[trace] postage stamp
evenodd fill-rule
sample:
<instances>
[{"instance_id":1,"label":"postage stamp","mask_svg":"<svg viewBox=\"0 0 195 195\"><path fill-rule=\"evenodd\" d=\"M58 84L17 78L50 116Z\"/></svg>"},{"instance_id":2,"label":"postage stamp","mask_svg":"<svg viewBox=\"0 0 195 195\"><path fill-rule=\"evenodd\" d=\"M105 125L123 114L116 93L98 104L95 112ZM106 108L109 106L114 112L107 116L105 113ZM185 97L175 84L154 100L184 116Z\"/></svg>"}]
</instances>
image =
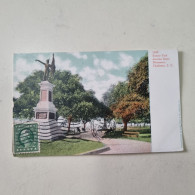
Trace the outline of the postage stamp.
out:
<instances>
[{"instance_id":1,"label":"postage stamp","mask_svg":"<svg viewBox=\"0 0 195 195\"><path fill-rule=\"evenodd\" d=\"M15 124L14 127L14 152L15 154L22 153L27 153L40 152L39 142L38 133L38 123L28 123L26 124Z\"/></svg>"}]
</instances>

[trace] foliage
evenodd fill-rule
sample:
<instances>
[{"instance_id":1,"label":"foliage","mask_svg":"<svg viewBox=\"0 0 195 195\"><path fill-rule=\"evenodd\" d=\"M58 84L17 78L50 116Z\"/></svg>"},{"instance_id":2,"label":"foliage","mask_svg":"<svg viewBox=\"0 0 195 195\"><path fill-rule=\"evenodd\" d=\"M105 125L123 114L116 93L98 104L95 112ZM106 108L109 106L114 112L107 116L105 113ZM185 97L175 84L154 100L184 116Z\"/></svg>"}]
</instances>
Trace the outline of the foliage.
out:
<instances>
[{"instance_id":1,"label":"foliage","mask_svg":"<svg viewBox=\"0 0 195 195\"><path fill-rule=\"evenodd\" d=\"M56 71L55 78L50 78L50 82L55 85L53 95L54 104L58 110L58 114L69 119L69 123L73 120L71 119L87 121L97 116L101 115L104 117L111 112L110 109L96 99L92 90L86 91L80 81L81 79L78 74L73 75L68 71ZM18 99L14 99L14 118L32 118L34 115L33 107L35 107L39 100L40 88L38 84L42 81L43 71L36 71L25 79L24 81L19 83L16 89L22 94Z\"/></svg>"},{"instance_id":2,"label":"foliage","mask_svg":"<svg viewBox=\"0 0 195 195\"><path fill-rule=\"evenodd\" d=\"M43 71L38 71L36 72L35 72L31 75L27 77L24 81L19 83L16 88L16 90L20 92L21 95L18 99L14 98L14 109L13 107L14 118L27 118L29 119L33 117L34 115L33 107L35 107L39 100L40 86L37 84L41 82L43 75Z\"/></svg>"},{"instance_id":3,"label":"foliage","mask_svg":"<svg viewBox=\"0 0 195 195\"><path fill-rule=\"evenodd\" d=\"M121 134L123 134L123 131L117 131L108 133L103 136L103 138L110 138L119 139L117 138L122 139L131 139L141 141L147 142L151 142L151 135L150 133L146 134L141 132L144 131L143 128L139 128L138 130L137 128L137 132L141 133L139 135L139 137L134 137L136 138L132 137L128 137ZM147 130L150 132L150 129Z\"/></svg>"},{"instance_id":4,"label":"foliage","mask_svg":"<svg viewBox=\"0 0 195 195\"><path fill-rule=\"evenodd\" d=\"M121 99L130 92L128 87L128 83L126 82L118 82L118 84L116 85L111 85L107 92L104 93L102 98L105 105L109 107L114 104L120 101L120 99Z\"/></svg>"},{"instance_id":5,"label":"foliage","mask_svg":"<svg viewBox=\"0 0 195 195\"><path fill-rule=\"evenodd\" d=\"M124 124L124 130L128 129L127 128L127 123L129 120L133 120L137 121L138 120L142 122L150 122L149 101L149 87L148 64L148 58L149 57L145 56L144 57L140 59L140 61L131 68L128 73L128 80L125 82L120 82L116 85L112 85L106 93L104 93L103 98L105 105L109 106L113 112L114 116L118 118L122 118L122 120Z\"/></svg>"},{"instance_id":6,"label":"foliage","mask_svg":"<svg viewBox=\"0 0 195 195\"><path fill-rule=\"evenodd\" d=\"M148 111L149 103L147 100L138 95L134 93L130 93L132 94L126 96L120 101L116 104L112 105L111 109L112 109L115 116L119 118L120 117L122 118L124 125L124 130L128 129L127 128L127 123L130 119L134 119L143 117L145 113L146 112Z\"/></svg>"},{"instance_id":7,"label":"foliage","mask_svg":"<svg viewBox=\"0 0 195 195\"><path fill-rule=\"evenodd\" d=\"M139 132L141 134L147 134L151 133L151 128L149 127L128 127L127 130L133 132Z\"/></svg>"},{"instance_id":8,"label":"foliage","mask_svg":"<svg viewBox=\"0 0 195 195\"><path fill-rule=\"evenodd\" d=\"M127 96L126 96L117 104L112 106L113 111L114 113L117 117L121 117L125 120L129 121L129 120L134 118L138 118L138 116L143 114L143 110L147 110L148 106L148 101L141 97L136 94L131 94Z\"/></svg>"},{"instance_id":9,"label":"foliage","mask_svg":"<svg viewBox=\"0 0 195 195\"><path fill-rule=\"evenodd\" d=\"M149 98L149 81L148 64L148 56L144 56L134 67L129 70L128 77L128 81L129 81L128 85L131 91L138 94L139 95L145 98Z\"/></svg>"},{"instance_id":10,"label":"foliage","mask_svg":"<svg viewBox=\"0 0 195 195\"><path fill-rule=\"evenodd\" d=\"M147 106L146 105L146 109L144 109L144 112L140 113L140 114L137 118L137 119L141 119L142 122L150 123L150 117L149 98L149 74L148 61L148 57L147 55L140 59L140 60L133 68L129 70L128 77L128 81L129 81L128 85L131 92L138 94L141 97L145 99L143 100Z\"/></svg>"}]
</instances>

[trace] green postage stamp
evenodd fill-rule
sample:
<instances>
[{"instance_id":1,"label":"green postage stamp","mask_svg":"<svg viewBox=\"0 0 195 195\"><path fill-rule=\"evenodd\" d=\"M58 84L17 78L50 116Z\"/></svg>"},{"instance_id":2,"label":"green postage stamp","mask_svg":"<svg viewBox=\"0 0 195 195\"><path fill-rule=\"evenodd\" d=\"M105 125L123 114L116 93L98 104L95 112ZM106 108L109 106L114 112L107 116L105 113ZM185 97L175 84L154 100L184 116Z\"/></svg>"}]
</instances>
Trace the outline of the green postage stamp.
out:
<instances>
[{"instance_id":1,"label":"green postage stamp","mask_svg":"<svg viewBox=\"0 0 195 195\"><path fill-rule=\"evenodd\" d=\"M15 124L14 127L14 152L15 154L24 153L29 153L40 152L39 142L38 133L38 123L28 123L26 124Z\"/></svg>"}]
</instances>

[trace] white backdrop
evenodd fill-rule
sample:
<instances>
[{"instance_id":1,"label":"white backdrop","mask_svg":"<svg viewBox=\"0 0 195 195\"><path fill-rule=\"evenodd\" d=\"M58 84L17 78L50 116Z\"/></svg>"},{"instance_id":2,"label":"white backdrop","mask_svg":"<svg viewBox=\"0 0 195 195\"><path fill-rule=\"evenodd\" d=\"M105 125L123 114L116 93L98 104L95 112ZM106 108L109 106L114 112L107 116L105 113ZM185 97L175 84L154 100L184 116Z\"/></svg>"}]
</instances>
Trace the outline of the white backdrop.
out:
<instances>
[{"instance_id":1,"label":"white backdrop","mask_svg":"<svg viewBox=\"0 0 195 195\"><path fill-rule=\"evenodd\" d=\"M0 194L79 194L123 194L167 194L195 194L195 125L194 114L195 106L194 102L195 96L195 67L194 63L195 49L195 0L171 0L167 1L145 0L68 0L35 0L31 1L21 0L14 1L8 0L0 0L0 68L1 72L0 81L0 130L1 134L0 149ZM12 69L13 53L36 52L86 51L117 50L152 49L168 49L177 47L179 51L181 86L182 114L185 152L171 153L138 154L114 156L45 157L31 158L13 158L11 145L12 137Z\"/></svg>"}]
</instances>

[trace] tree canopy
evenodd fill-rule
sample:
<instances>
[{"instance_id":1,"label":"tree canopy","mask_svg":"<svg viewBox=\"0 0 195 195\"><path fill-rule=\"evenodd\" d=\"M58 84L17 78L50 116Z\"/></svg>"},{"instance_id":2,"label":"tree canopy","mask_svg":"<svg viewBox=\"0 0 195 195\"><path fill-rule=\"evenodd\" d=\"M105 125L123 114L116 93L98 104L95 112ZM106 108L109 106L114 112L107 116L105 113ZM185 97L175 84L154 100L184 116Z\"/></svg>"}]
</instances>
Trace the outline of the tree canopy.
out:
<instances>
[{"instance_id":1,"label":"tree canopy","mask_svg":"<svg viewBox=\"0 0 195 195\"><path fill-rule=\"evenodd\" d=\"M50 82L55 85L53 93L53 100L54 104L58 110L58 115L68 118L70 123L72 119L77 120L81 120L84 122L86 122L93 118L101 116L102 117L107 117L107 115L111 114L111 110L102 103L98 101L94 94L96 94L92 90L86 91L81 83L81 77L78 75L73 75L68 71L56 71L55 78L50 78ZM34 117L34 113L33 109L37 104L39 100L40 92L40 86L37 84L40 83L42 79L43 73L42 71L36 71L30 75L22 82L21 81L15 89L21 93L21 95L18 99L14 98L14 118L30 118Z\"/></svg>"},{"instance_id":2,"label":"tree canopy","mask_svg":"<svg viewBox=\"0 0 195 195\"><path fill-rule=\"evenodd\" d=\"M139 62L133 66L134 67L130 69L128 75L128 85L131 91L138 94L143 97L148 98L149 98L149 75L148 70L149 72L148 65L148 56L143 56L145 57L141 58Z\"/></svg>"},{"instance_id":3,"label":"tree canopy","mask_svg":"<svg viewBox=\"0 0 195 195\"><path fill-rule=\"evenodd\" d=\"M134 93L130 93L132 94L126 96L117 103L119 104L116 104L112 105L111 109L113 110L115 116L119 118L121 117L123 121L125 131L127 128L127 123L131 118L131 120L134 119L143 118L148 111L149 106L149 102L147 100L140 96Z\"/></svg>"},{"instance_id":4,"label":"tree canopy","mask_svg":"<svg viewBox=\"0 0 195 195\"><path fill-rule=\"evenodd\" d=\"M124 126L124 130L128 129L127 128L127 122L129 122L129 120L133 120L138 119L144 122L149 122L150 120L149 103L149 86L148 63L148 56L144 56L144 57L140 59L140 61L131 68L130 69L127 76L128 80L124 82L120 82L116 85L112 85L106 93L104 93L103 98L104 103L111 108L115 117L120 118L123 120Z\"/></svg>"},{"instance_id":5,"label":"tree canopy","mask_svg":"<svg viewBox=\"0 0 195 195\"><path fill-rule=\"evenodd\" d=\"M19 98L14 98L14 109L13 107L14 118L25 118L29 119L33 117L34 115L33 107L35 107L39 100L40 92L40 86L37 84L41 82L43 76L43 72L41 71L37 71L29 76L22 82L21 82L17 85L16 90L21 94Z\"/></svg>"},{"instance_id":6,"label":"tree canopy","mask_svg":"<svg viewBox=\"0 0 195 195\"><path fill-rule=\"evenodd\" d=\"M118 84L116 85L111 85L109 89L104 93L102 98L105 105L109 107L114 104L115 104L121 100L119 99L121 99L130 92L128 86L128 82L118 82Z\"/></svg>"}]
</instances>

